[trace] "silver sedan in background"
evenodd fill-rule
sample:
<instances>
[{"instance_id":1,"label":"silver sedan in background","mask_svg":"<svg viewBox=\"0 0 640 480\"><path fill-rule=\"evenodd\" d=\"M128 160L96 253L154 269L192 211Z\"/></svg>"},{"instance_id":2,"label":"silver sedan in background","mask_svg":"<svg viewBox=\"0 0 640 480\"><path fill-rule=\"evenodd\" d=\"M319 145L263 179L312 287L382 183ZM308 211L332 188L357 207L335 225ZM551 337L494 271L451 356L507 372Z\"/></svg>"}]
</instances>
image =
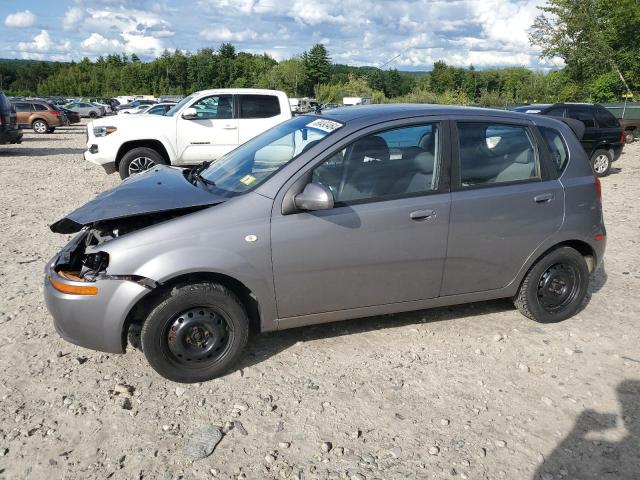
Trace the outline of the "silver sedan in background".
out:
<instances>
[{"instance_id":1,"label":"silver sedan in background","mask_svg":"<svg viewBox=\"0 0 640 480\"><path fill-rule=\"evenodd\" d=\"M85 117L96 118L104 116L106 113L106 109L103 107L92 103L86 102L73 102L68 104L63 108L79 113L81 117Z\"/></svg>"}]
</instances>

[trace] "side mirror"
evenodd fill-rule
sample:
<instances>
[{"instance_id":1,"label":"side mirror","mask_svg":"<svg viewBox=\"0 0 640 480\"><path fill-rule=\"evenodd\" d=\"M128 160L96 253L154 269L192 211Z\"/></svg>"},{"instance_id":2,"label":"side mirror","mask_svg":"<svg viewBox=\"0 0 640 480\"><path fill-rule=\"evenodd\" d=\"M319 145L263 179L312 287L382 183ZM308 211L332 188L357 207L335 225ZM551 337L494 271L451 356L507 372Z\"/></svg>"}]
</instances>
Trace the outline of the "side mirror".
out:
<instances>
[{"instance_id":1,"label":"side mirror","mask_svg":"<svg viewBox=\"0 0 640 480\"><path fill-rule=\"evenodd\" d=\"M198 117L198 113L196 109L192 107L189 107L184 110L182 114L182 118L188 120L195 119Z\"/></svg>"},{"instance_id":2,"label":"side mirror","mask_svg":"<svg viewBox=\"0 0 640 480\"><path fill-rule=\"evenodd\" d=\"M303 191L294 197L294 203L296 207L301 210L313 211L318 210L325 210L333 208L334 204L334 200L332 192L326 187L317 183L310 183L305 186Z\"/></svg>"}]
</instances>

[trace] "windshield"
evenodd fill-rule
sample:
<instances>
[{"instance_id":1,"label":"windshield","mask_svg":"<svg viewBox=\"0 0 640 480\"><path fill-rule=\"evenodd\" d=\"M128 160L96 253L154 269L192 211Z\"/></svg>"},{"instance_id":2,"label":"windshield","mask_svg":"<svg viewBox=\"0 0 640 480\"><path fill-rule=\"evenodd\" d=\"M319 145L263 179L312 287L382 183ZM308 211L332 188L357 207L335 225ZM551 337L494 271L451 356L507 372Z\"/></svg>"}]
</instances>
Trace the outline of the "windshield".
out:
<instances>
[{"instance_id":1,"label":"windshield","mask_svg":"<svg viewBox=\"0 0 640 480\"><path fill-rule=\"evenodd\" d=\"M254 188L261 184L277 171L312 146L343 126L341 122L313 116L298 116L267 131L237 148L213 163L199 175L210 184L214 184L212 188L218 194L229 197L234 196Z\"/></svg>"},{"instance_id":2,"label":"windshield","mask_svg":"<svg viewBox=\"0 0 640 480\"><path fill-rule=\"evenodd\" d=\"M194 93L184 98L165 113L166 116L174 116L177 112L181 110L184 105L188 103L195 98L196 94Z\"/></svg>"}]
</instances>

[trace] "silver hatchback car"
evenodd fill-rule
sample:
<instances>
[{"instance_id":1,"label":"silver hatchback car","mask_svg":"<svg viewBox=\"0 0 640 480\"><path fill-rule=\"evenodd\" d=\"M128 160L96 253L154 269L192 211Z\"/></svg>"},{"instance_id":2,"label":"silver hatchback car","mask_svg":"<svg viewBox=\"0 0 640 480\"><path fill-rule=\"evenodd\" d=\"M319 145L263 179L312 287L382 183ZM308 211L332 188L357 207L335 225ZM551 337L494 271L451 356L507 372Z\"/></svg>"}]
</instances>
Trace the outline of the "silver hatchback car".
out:
<instances>
[{"instance_id":1,"label":"silver hatchback car","mask_svg":"<svg viewBox=\"0 0 640 480\"><path fill-rule=\"evenodd\" d=\"M45 298L58 333L70 342L96 350L123 353L129 341L139 343L150 364L160 375L177 382L198 382L219 376L233 366L246 346L250 323L262 332L353 318L508 297L525 316L540 322L556 322L576 314L585 300L590 274L602 260L607 239L602 215L600 185L574 132L581 129L548 117L482 109L416 105L389 105L332 109L325 113L297 116L242 145L214 163L187 170L162 165L124 181L52 225L53 232L78 234L45 268Z\"/></svg>"}]
</instances>

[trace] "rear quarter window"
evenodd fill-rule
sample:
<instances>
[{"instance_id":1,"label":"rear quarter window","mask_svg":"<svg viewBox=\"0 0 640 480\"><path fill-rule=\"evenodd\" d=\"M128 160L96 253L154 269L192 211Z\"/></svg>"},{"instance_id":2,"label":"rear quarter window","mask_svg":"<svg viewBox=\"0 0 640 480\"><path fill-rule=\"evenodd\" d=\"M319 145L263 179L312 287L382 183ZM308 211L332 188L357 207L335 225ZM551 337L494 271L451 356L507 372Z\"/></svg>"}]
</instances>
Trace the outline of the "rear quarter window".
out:
<instances>
[{"instance_id":1,"label":"rear quarter window","mask_svg":"<svg viewBox=\"0 0 640 480\"><path fill-rule=\"evenodd\" d=\"M614 128L619 127L619 122L612 113L603 108L596 108L595 113L596 120L600 128Z\"/></svg>"},{"instance_id":2,"label":"rear quarter window","mask_svg":"<svg viewBox=\"0 0 640 480\"><path fill-rule=\"evenodd\" d=\"M563 172L567 165L569 156L567 147L565 142L559 131L552 128L544 127L538 127L544 139L551 156L553 164L559 175Z\"/></svg>"}]
</instances>

